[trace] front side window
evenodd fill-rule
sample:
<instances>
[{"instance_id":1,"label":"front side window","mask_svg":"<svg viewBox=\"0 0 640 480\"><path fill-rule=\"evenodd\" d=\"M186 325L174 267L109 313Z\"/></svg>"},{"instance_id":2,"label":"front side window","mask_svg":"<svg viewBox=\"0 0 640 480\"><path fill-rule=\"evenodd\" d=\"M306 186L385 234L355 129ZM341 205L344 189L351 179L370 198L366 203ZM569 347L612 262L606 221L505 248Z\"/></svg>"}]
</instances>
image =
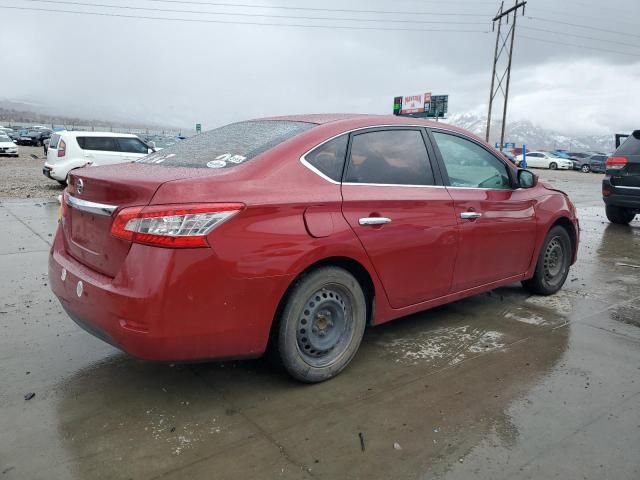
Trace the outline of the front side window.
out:
<instances>
[{"instance_id":1,"label":"front side window","mask_svg":"<svg viewBox=\"0 0 640 480\"><path fill-rule=\"evenodd\" d=\"M143 154L148 154L149 150L148 146L141 141L137 138L127 137L121 137L117 139L120 147L120 152Z\"/></svg>"},{"instance_id":2,"label":"front side window","mask_svg":"<svg viewBox=\"0 0 640 480\"><path fill-rule=\"evenodd\" d=\"M437 132L433 132L436 142L441 154L449 179L450 185L456 187L463 187L497 189L511 189L511 184L506 165L485 149L473 142L454 135Z\"/></svg>"},{"instance_id":3,"label":"front side window","mask_svg":"<svg viewBox=\"0 0 640 480\"><path fill-rule=\"evenodd\" d=\"M335 181L339 182L342 177L346 152L348 143L348 135L342 135L323 144L305 156L304 159L323 174Z\"/></svg>"},{"instance_id":4,"label":"front side window","mask_svg":"<svg viewBox=\"0 0 640 480\"><path fill-rule=\"evenodd\" d=\"M103 151L110 151L114 152L119 151L115 142L115 138L111 137L96 137L88 136L86 137L77 137L77 141L80 148L84 150Z\"/></svg>"},{"instance_id":5,"label":"front side window","mask_svg":"<svg viewBox=\"0 0 640 480\"><path fill-rule=\"evenodd\" d=\"M353 136L351 146L350 161L345 181L351 183L387 184L396 185L434 185L434 178L426 148L421 132L417 130L389 130L364 133Z\"/></svg>"}]
</instances>

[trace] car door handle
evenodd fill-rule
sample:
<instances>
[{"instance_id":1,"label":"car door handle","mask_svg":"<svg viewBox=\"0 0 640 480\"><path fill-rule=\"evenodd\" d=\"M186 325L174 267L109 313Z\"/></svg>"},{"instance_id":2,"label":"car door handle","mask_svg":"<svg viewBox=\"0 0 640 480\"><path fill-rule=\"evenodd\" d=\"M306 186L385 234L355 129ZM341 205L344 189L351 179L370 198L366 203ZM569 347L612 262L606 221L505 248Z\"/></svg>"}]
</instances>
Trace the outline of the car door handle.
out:
<instances>
[{"instance_id":1,"label":"car door handle","mask_svg":"<svg viewBox=\"0 0 640 480\"><path fill-rule=\"evenodd\" d=\"M364 226L381 225L391 223L392 219L385 217L365 217L359 219L359 224Z\"/></svg>"},{"instance_id":2,"label":"car door handle","mask_svg":"<svg viewBox=\"0 0 640 480\"><path fill-rule=\"evenodd\" d=\"M466 219L471 220L479 218L483 215L482 214L478 212L463 212L460 214L460 218L462 219Z\"/></svg>"}]
</instances>

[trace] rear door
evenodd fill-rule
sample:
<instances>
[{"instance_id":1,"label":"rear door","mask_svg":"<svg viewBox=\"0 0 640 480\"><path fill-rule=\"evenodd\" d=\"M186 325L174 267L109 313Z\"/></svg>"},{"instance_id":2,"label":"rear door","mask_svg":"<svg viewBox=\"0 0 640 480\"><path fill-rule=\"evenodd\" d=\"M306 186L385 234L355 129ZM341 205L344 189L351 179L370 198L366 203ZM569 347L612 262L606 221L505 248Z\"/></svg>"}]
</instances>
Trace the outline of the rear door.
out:
<instances>
[{"instance_id":1,"label":"rear door","mask_svg":"<svg viewBox=\"0 0 640 480\"><path fill-rule=\"evenodd\" d=\"M626 191L630 194L640 194L640 130L637 130L620 145L613 156L621 160L626 159L625 167L618 169L608 169L607 172L610 176L610 182L615 188L619 188Z\"/></svg>"},{"instance_id":2,"label":"rear door","mask_svg":"<svg viewBox=\"0 0 640 480\"><path fill-rule=\"evenodd\" d=\"M83 153L83 157L94 166L122 163L124 155L120 151L115 137L107 136L77 136L77 142Z\"/></svg>"},{"instance_id":3,"label":"rear door","mask_svg":"<svg viewBox=\"0 0 640 480\"><path fill-rule=\"evenodd\" d=\"M366 130L351 134L347 168L342 182L343 214L361 242L380 278L392 308L401 308L445 295L450 292L458 244L458 235L452 200L442 183L438 170L433 168L426 142L426 133L420 128L384 128Z\"/></svg>"},{"instance_id":4,"label":"rear door","mask_svg":"<svg viewBox=\"0 0 640 480\"><path fill-rule=\"evenodd\" d=\"M460 247L454 272L453 291L460 291L523 274L527 270L534 248L536 232L536 223L534 207L534 189L513 189L510 168L488 148L473 140L450 132L432 130L432 136L445 183L455 205L456 218L460 228Z\"/></svg>"}]
</instances>

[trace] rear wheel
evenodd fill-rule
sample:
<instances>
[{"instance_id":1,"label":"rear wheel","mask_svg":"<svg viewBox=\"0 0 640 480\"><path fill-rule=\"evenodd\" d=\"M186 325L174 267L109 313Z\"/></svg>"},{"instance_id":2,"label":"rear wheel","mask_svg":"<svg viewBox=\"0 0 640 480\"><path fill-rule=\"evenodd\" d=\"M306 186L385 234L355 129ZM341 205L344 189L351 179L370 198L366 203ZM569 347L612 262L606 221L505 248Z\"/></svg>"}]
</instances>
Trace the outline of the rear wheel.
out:
<instances>
[{"instance_id":1,"label":"rear wheel","mask_svg":"<svg viewBox=\"0 0 640 480\"><path fill-rule=\"evenodd\" d=\"M631 210L627 208L612 206L607 205L606 208L606 215L610 222L617 224L621 224L626 225L630 223L635 217L635 213Z\"/></svg>"},{"instance_id":2,"label":"rear wheel","mask_svg":"<svg viewBox=\"0 0 640 480\"><path fill-rule=\"evenodd\" d=\"M549 169L554 170L558 169L557 168L557 163L553 162L552 161L549 165Z\"/></svg>"},{"instance_id":3,"label":"rear wheel","mask_svg":"<svg viewBox=\"0 0 640 480\"><path fill-rule=\"evenodd\" d=\"M281 362L290 375L303 382L314 383L329 379L341 372L350 362L357 352L365 330L367 314L367 305L364 293L358 281L346 270L336 267L323 267L303 276L297 283L289 295L280 318L277 346Z\"/></svg>"},{"instance_id":4,"label":"rear wheel","mask_svg":"<svg viewBox=\"0 0 640 480\"><path fill-rule=\"evenodd\" d=\"M584 173L589 173L590 171L591 170L589 165L587 164L583 165L582 164L581 171Z\"/></svg>"},{"instance_id":5,"label":"rear wheel","mask_svg":"<svg viewBox=\"0 0 640 480\"><path fill-rule=\"evenodd\" d=\"M533 278L522 282L523 286L533 293L544 295L550 295L556 293L564 284L568 275L572 254L571 240L566 229L560 226L555 226L549 232L546 237L540 253Z\"/></svg>"}]
</instances>

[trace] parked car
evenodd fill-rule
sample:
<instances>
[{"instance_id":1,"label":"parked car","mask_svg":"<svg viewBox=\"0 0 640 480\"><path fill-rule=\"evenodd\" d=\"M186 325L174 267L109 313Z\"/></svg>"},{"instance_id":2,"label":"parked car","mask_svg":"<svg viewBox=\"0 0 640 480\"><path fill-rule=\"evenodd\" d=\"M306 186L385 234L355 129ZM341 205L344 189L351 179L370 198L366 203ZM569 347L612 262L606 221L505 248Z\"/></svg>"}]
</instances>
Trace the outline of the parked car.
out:
<instances>
[{"instance_id":1,"label":"parked car","mask_svg":"<svg viewBox=\"0 0 640 480\"><path fill-rule=\"evenodd\" d=\"M4 132L0 131L0 155L12 156L17 157L19 155L17 146L8 135L4 134Z\"/></svg>"},{"instance_id":2,"label":"parked car","mask_svg":"<svg viewBox=\"0 0 640 480\"><path fill-rule=\"evenodd\" d=\"M618 147L612 156L606 160L606 174L603 180L602 187L603 198L606 208L606 215L611 222L619 224L628 224L634 219L635 215L640 213L640 130L636 130Z\"/></svg>"},{"instance_id":3,"label":"parked car","mask_svg":"<svg viewBox=\"0 0 640 480\"><path fill-rule=\"evenodd\" d=\"M592 153L582 152L569 152L568 154L570 158L573 162L574 166L573 165L574 170L579 170L585 173L589 173L590 169L589 163L587 159L592 155Z\"/></svg>"},{"instance_id":4,"label":"parked car","mask_svg":"<svg viewBox=\"0 0 640 480\"><path fill-rule=\"evenodd\" d=\"M605 173L606 167L606 163L608 156L604 154L594 154L585 159L585 162L588 162L589 167L589 171L596 173Z\"/></svg>"},{"instance_id":5,"label":"parked car","mask_svg":"<svg viewBox=\"0 0 640 480\"><path fill-rule=\"evenodd\" d=\"M519 281L532 292L549 296L561 289L577 251L579 231L575 209L567 195L538 181L532 172L518 169L475 135L449 125L393 116L306 115L239 122L203 133L129 164L72 170L62 203L62 215L49 258L49 284L72 319L95 335L142 359L180 361L261 356L269 343L291 376L308 383L325 380L341 372L356 354L366 326L378 324Z\"/></svg>"},{"instance_id":6,"label":"parked car","mask_svg":"<svg viewBox=\"0 0 640 480\"><path fill-rule=\"evenodd\" d=\"M546 168L554 170L557 169L573 169L573 161L559 157L556 155L549 152L536 151L526 152L526 161L528 167L537 168ZM524 155L521 154L515 157L519 165L522 161Z\"/></svg>"},{"instance_id":7,"label":"parked car","mask_svg":"<svg viewBox=\"0 0 640 480\"><path fill-rule=\"evenodd\" d=\"M65 131L52 134L43 171L44 175L62 184L66 184L69 171L89 165L96 166L132 162L154 151L135 135L104 132L83 132Z\"/></svg>"},{"instance_id":8,"label":"parked car","mask_svg":"<svg viewBox=\"0 0 640 480\"><path fill-rule=\"evenodd\" d=\"M16 141L19 145L42 146L45 140L51 137L51 131L43 128L26 130L21 130L19 136Z\"/></svg>"}]
</instances>

